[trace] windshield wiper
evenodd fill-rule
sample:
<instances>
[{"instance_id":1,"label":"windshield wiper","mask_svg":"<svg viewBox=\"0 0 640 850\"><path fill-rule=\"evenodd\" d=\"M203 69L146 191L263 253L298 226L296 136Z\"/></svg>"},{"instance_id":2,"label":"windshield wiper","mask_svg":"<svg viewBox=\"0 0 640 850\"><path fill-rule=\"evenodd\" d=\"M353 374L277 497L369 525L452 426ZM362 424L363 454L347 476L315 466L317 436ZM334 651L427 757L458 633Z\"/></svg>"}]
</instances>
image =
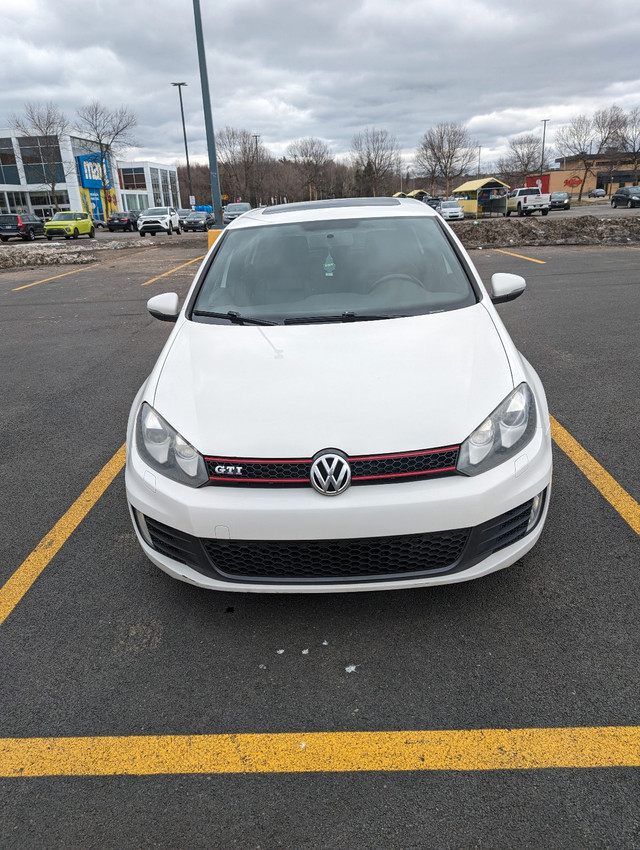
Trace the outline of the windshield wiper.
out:
<instances>
[{"instance_id":1,"label":"windshield wiper","mask_svg":"<svg viewBox=\"0 0 640 850\"><path fill-rule=\"evenodd\" d=\"M360 314L349 311L346 311L339 315L317 316L312 316L285 318L283 324L327 323L334 322L352 322L378 320L397 318L402 317L398 315L378 314Z\"/></svg>"},{"instance_id":2,"label":"windshield wiper","mask_svg":"<svg viewBox=\"0 0 640 850\"><path fill-rule=\"evenodd\" d=\"M227 319L233 323L242 325L247 324L262 325L269 326L279 324L276 322L256 318L243 316L235 311L229 311L225 313L216 312L201 310L194 310L193 315L198 316Z\"/></svg>"}]
</instances>

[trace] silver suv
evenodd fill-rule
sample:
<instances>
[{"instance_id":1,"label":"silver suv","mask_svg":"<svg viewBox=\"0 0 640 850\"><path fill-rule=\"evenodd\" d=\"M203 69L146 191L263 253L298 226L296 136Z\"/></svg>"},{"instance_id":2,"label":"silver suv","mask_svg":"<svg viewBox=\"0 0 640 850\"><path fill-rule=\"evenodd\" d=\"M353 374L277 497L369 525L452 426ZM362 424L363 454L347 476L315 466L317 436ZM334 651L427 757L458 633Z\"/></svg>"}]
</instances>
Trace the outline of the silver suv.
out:
<instances>
[{"instance_id":1,"label":"silver suv","mask_svg":"<svg viewBox=\"0 0 640 850\"><path fill-rule=\"evenodd\" d=\"M141 237L145 237L149 233L154 236L158 232L164 232L170 235L174 232L180 235L181 231L179 217L175 208L169 207L154 207L143 211L138 218L137 226Z\"/></svg>"}]
</instances>

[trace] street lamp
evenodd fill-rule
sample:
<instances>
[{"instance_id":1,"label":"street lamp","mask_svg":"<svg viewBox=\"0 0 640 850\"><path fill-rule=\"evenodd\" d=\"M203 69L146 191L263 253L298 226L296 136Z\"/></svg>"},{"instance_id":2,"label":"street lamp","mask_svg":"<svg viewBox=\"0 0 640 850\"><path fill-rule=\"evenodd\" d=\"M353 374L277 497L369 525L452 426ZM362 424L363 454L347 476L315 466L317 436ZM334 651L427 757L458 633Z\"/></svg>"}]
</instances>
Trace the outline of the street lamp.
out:
<instances>
[{"instance_id":1,"label":"street lamp","mask_svg":"<svg viewBox=\"0 0 640 850\"><path fill-rule=\"evenodd\" d=\"M544 153L546 130L546 125L550 119L542 119L543 126L542 149L541 159L540 178L542 184L543 175L544 163ZM541 186L541 192L542 190L542 185Z\"/></svg>"},{"instance_id":2,"label":"street lamp","mask_svg":"<svg viewBox=\"0 0 640 850\"><path fill-rule=\"evenodd\" d=\"M195 199L193 193L188 150L186 130L183 106L183 102L181 88L188 84L185 82L172 82L171 85L178 88L183 131L185 149L189 197L189 205L191 206L195 203Z\"/></svg>"}]
</instances>

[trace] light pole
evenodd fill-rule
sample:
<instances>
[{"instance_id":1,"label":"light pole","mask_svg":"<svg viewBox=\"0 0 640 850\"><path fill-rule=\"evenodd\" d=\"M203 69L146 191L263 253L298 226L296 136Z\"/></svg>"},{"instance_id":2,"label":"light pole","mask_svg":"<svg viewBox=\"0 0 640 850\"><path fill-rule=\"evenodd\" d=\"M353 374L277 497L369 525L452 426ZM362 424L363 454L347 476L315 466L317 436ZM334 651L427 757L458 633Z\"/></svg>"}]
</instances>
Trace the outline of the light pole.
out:
<instances>
[{"instance_id":1,"label":"light pole","mask_svg":"<svg viewBox=\"0 0 640 850\"><path fill-rule=\"evenodd\" d=\"M191 206L195 203L195 199L193 193L192 183L188 151L186 129L183 106L183 102L181 88L188 84L185 82L172 82L171 85L178 88L183 131L185 149L187 173L189 196L189 206Z\"/></svg>"},{"instance_id":2,"label":"light pole","mask_svg":"<svg viewBox=\"0 0 640 850\"><path fill-rule=\"evenodd\" d=\"M218 170L215 140L215 135L212 118L205 50L200 8L200 0L193 0L194 15L202 94L208 152L213 212L218 225L222 225L222 206Z\"/></svg>"},{"instance_id":3,"label":"light pole","mask_svg":"<svg viewBox=\"0 0 640 850\"><path fill-rule=\"evenodd\" d=\"M544 164L544 153L545 143L546 129L546 125L549 119L542 119L543 127L542 147L541 160L540 174L541 186L541 192L542 190L542 184Z\"/></svg>"}]
</instances>

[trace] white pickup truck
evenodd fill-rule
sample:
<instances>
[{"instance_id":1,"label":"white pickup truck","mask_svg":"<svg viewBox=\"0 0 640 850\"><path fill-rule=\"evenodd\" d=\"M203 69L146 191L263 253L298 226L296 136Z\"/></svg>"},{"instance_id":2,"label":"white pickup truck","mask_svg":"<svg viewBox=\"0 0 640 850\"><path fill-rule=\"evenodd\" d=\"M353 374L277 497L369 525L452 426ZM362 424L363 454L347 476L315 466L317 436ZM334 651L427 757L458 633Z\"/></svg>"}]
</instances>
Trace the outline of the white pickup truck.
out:
<instances>
[{"instance_id":1,"label":"white pickup truck","mask_svg":"<svg viewBox=\"0 0 640 850\"><path fill-rule=\"evenodd\" d=\"M516 212L518 216L529 215L538 210L545 217L548 213L551 205L550 194L543 194L538 187L513 188L508 195L507 200L507 209L505 215L509 217L512 212Z\"/></svg>"}]
</instances>

